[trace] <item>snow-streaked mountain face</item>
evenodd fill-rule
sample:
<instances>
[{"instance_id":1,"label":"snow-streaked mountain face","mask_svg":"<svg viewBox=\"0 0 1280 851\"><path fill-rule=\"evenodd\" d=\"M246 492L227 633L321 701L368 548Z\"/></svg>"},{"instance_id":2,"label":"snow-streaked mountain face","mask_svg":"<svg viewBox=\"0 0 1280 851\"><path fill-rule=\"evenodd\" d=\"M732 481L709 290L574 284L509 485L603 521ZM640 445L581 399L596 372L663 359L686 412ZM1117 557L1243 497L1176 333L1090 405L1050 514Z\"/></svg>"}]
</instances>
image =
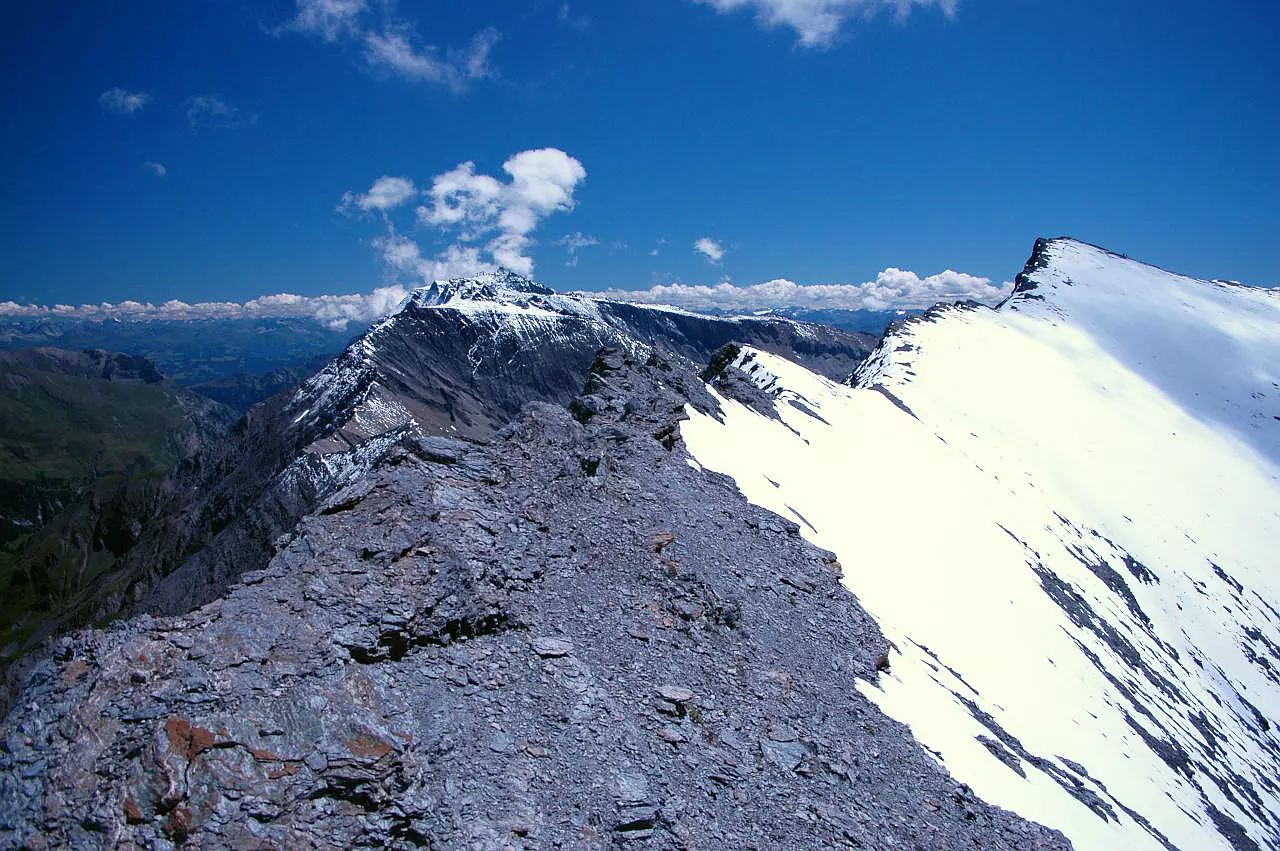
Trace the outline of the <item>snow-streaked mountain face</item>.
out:
<instances>
[{"instance_id":1,"label":"snow-streaked mountain face","mask_svg":"<svg viewBox=\"0 0 1280 851\"><path fill-rule=\"evenodd\" d=\"M327 368L299 389L288 408L298 428L315 422L314 431L329 438L317 447L321 451L340 450L411 422L426 431L483 438L533 400L567 403L578 393L597 351L608 346L642 357L654 346L703 362L718 348L733 339L784 354L829 377L847 378L871 350L875 338L775 317L709 317L674 309L627 304L559 293L511 272L503 271L474 278L435 283L412 292L396 313L378 323Z\"/></svg>"},{"instance_id":2,"label":"snow-streaked mountain face","mask_svg":"<svg viewBox=\"0 0 1280 851\"><path fill-rule=\"evenodd\" d=\"M846 583L898 647L879 682L863 691L893 716L911 725L919 741L984 799L1063 831L1078 848L1244 849L1280 846L1280 588L1280 293L1179 277L1070 240L1040 243L1012 298L995 310L969 305L940 308L894 328L847 387L774 355L745 348L734 365L774 398L773 418L722 396L719 417L691 411L681 433L703 467L733 476L748 499L801 522L806 537L840 555Z\"/></svg>"}]
</instances>

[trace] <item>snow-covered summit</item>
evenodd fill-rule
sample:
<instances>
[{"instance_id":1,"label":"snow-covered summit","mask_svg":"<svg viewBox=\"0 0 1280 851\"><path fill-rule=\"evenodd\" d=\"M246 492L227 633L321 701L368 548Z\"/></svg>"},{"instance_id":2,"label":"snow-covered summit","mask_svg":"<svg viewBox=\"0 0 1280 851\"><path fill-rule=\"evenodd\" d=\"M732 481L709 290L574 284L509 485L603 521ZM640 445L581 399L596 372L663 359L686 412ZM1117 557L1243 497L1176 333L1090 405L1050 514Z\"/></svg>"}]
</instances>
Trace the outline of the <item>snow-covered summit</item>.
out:
<instances>
[{"instance_id":1,"label":"snow-covered summit","mask_svg":"<svg viewBox=\"0 0 1280 851\"><path fill-rule=\"evenodd\" d=\"M494 272L437 282L413 291L400 307L399 312L423 310L446 310L457 311L504 325L514 322L525 326L528 322L555 321L567 318L585 320L604 321L595 300L581 296L560 294L551 288L504 268Z\"/></svg>"},{"instance_id":2,"label":"snow-covered summit","mask_svg":"<svg viewBox=\"0 0 1280 851\"><path fill-rule=\"evenodd\" d=\"M469 277L438 281L415 290L410 296L406 303L418 307L433 307L451 305L466 302L489 302L495 304L525 305L555 294L553 290L530 279L504 268L492 272Z\"/></svg>"},{"instance_id":3,"label":"snow-covered summit","mask_svg":"<svg viewBox=\"0 0 1280 851\"><path fill-rule=\"evenodd\" d=\"M1072 240L1056 240L1043 247L1041 265L1024 276L1018 290L1002 309L1048 320L1059 317L1086 331L1106 353L1158 388L1191 416L1227 430L1275 463L1280 465L1280 291L1217 281L1203 281L1175 274Z\"/></svg>"},{"instance_id":4,"label":"snow-covered summit","mask_svg":"<svg viewBox=\"0 0 1280 851\"><path fill-rule=\"evenodd\" d=\"M1280 846L1280 580L1276 572L1280 519L1280 293L1179 276L1070 239L1040 242L1012 297L996 310L970 304L938 308L894 327L848 387L835 384L771 354L747 351L736 366L776 398L776 419L724 398L720 420L694 411L681 432L699 464L734 477L747 498L802 523L805 536L840 555L846 583L897 646L888 673L865 691L985 799L1064 831L1079 849L1244 849Z\"/></svg>"}]
</instances>

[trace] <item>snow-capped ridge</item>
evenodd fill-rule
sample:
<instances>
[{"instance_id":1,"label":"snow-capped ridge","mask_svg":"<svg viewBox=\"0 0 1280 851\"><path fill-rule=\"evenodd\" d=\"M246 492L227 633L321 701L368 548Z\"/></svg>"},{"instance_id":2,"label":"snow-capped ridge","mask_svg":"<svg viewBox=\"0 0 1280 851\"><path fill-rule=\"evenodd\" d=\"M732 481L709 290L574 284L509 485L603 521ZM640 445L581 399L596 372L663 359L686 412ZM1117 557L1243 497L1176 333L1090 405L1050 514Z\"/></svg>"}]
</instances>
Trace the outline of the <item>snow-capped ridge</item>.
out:
<instances>
[{"instance_id":1,"label":"snow-capped ridge","mask_svg":"<svg viewBox=\"0 0 1280 851\"><path fill-rule=\"evenodd\" d=\"M996 308L950 303L893 325L847 387L833 385L781 357L744 348L734 366L772 398L775 410L763 413L724 397L720 420L692 411L681 435L701 467L733 476L746 497L782 516L804 518L804 536L841 556L847 583L898 647L881 682L864 690L986 800L1063 830L1079 849L1280 848L1280 737L1280 592L1274 569L1280 519L1280 292L1181 276L1072 239L1039 240L1012 296Z\"/></svg>"},{"instance_id":2,"label":"snow-capped ridge","mask_svg":"<svg viewBox=\"0 0 1280 851\"><path fill-rule=\"evenodd\" d=\"M1071 238L1061 237L1057 239L1037 238L1034 245L1032 253L1021 272L1015 277L1013 290L1009 297L996 305L997 310L1016 296L1037 290L1039 285L1033 280L1034 273L1047 265L1049 261L1050 249L1054 242L1073 242Z\"/></svg>"},{"instance_id":3,"label":"snow-capped ridge","mask_svg":"<svg viewBox=\"0 0 1280 851\"><path fill-rule=\"evenodd\" d=\"M1113 293L1132 298L1160 298L1174 295L1178 285L1193 282L1215 290L1235 291L1239 294L1273 296L1280 295L1280 288L1255 287L1238 281L1197 279L1075 238L1039 238L1023 270L1015 278L1013 291L1008 298L996 305L995 309L1017 309L1021 302L1048 301L1052 303L1063 297L1062 287L1077 287L1091 293ZM1096 272L1109 270L1109 275L1081 275L1082 271Z\"/></svg>"},{"instance_id":4,"label":"snow-capped ridge","mask_svg":"<svg viewBox=\"0 0 1280 851\"><path fill-rule=\"evenodd\" d=\"M1212 426L1226 430L1274 466L1280 466L1280 290L1184 276L1072 238L1038 239L1029 261L1016 278L1014 294L992 309L969 301L937 305L922 315L893 322L876 348L849 384L883 392L912 383L915 349L924 326L969 310L988 316L1025 318L1033 325L1019 326L1081 352L1096 351L1119 362L1130 373L1165 395L1187 413Z\"/></svg>"},{"instance_id":5,"label":"snow-capped ridge","mask_svg":"<svg viewBox=\"0 0 1280 851\"><path fill-rule=\"evenodd\" d=\"M1018 291L996 310L999 314L1018 315L1060 329L1059 335L1079 334L1200 421L1228 432L1275 465L1280 465L1280 291L1182 276L1075 239L1040 240L1025 272L1019 276Z\"/></svg>"}]
</instances>

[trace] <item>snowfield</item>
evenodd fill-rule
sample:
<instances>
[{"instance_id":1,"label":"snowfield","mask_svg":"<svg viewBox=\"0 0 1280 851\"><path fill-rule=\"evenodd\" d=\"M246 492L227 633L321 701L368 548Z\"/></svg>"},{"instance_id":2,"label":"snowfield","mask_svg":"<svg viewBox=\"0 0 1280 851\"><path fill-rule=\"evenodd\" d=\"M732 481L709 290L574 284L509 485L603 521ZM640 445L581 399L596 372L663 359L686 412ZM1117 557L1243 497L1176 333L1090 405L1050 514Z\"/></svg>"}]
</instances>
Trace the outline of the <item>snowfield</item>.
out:
<instances>
[{"instance_id":1,"label":"snowfield","mask_svg":"<svg viewBox=\"0 0 1280 851\"><path fill-rule=\"evenodd\" d=\"M778 421L722 396L719 418L692 409L682 435L701 466L732 476L749 500L799 522L806 537L840 556L846 584L896 645L889 672L861 689L986 800L1063 831L1079 849L1243 849L1280 847L1280 632L1280 293L1177 276L1068 239L1040 244L1014 295L996 310L970 305L942 308L893 329L850 386L833 383L777 356L745 348L736 365L774 397Z\"/></svg>"}]
</instances>

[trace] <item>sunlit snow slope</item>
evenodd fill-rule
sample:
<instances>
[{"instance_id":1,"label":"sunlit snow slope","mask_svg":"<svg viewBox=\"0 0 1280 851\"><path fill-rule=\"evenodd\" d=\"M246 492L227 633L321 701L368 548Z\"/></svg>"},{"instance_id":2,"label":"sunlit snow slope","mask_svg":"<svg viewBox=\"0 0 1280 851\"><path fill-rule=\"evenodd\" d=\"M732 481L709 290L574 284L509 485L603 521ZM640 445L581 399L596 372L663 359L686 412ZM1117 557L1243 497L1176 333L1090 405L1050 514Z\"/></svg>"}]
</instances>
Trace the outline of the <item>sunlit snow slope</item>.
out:
<instances>
[{"instance_id":1,"label":"sunlit snow slope","mask_svg":"<svg viewBox=\"0 0 1280 851\"><path fill-rule=\"evenodd\" d=\"M810 540L839 554L847 583L897 646L890 671L864 690L985 799L1063 831L1079 848L1280 849L1280 664L1280 293L1179 277L1068 239L1040 243L1012 298L996 310L970 305L940 308L894 329L848 388L774 356L745 348L736 365L774 397L778 421L726 398L719 418L692 411L683 438L702 466L731 475L749 500L797 520Z\"/></svg>"}]
</instances>

